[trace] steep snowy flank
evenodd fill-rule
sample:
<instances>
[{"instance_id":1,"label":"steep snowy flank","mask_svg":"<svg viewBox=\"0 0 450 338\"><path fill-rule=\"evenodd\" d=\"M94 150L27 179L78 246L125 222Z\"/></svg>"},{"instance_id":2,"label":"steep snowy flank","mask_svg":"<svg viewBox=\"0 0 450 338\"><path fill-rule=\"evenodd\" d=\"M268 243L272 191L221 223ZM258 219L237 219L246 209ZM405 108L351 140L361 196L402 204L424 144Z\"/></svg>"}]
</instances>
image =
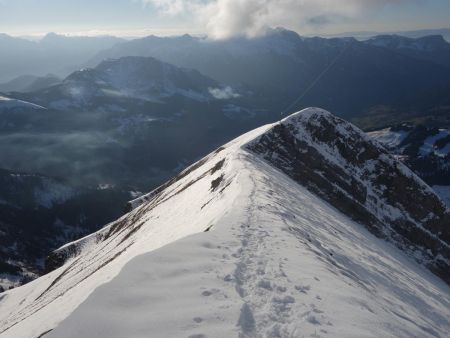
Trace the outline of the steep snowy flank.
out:
<instances>
[{"instance_id":1,"label":"steep snowy flank","mask_svg":"<svg viewBox=\"0 0 450 338\"><path fill-rule=\"evenodd\" d=\"M324 166L323 178L332 173L327 170L332 166L338 170L335 176L328 176L337 191L344 191L345 183L358 185L368 161L376 168L382 164L361 155L368 151L386 165L377 174L385 178L395 174L417 199L415 204L432 205L436 224L449 215L432 191L408 170L352 126L319 109L308 109L276 124L263 127L246 134L222 147L189 168L163 186L131 203L129 213L98 232L61 248L49 258L49 267L56 270L24 286L0 295L0 337L58 337L233 337L411 337L444 336L450 331L450 287L392 244L371 234L364 219L351 220L354 216L345 205L338 205L324 194L325 183L315 179L318 189L292 175L296 171L289 169L288 161L309 179L316 173L313 162L309 171L299 166L298 158L314 149L316 157ZM420 224L402 204L391 206L371 180L369 197L387 205L385 213L380 206L365 207L377 218L372 227L386 227L387 234L398 228L381 218L398 209L398 219L411 218L411 223L401 225L422 229L420 236L436 230L424 219ZM345 165L343 152L358 148L361 153L356 162ZM332 137L340 137L342 143L349 142L351 148L331 147L337 144ZM449 233L447 226L434 240L444 242ZM352 170L355 182L348 182L341 170ZM316 127L320 127L331 141L320 139ZM423 244L434 251L437 244L432 240ZM283 152L294 149L298 150L291 159ZM276 138L282 128L290 137ZM395 188L395 182L388 180L386 189ZM353 203L350 189L345 196ZM407 233L393 237L407 237ZM419 244L410 242L420 250Z\"/></svg>"}]
</instances>

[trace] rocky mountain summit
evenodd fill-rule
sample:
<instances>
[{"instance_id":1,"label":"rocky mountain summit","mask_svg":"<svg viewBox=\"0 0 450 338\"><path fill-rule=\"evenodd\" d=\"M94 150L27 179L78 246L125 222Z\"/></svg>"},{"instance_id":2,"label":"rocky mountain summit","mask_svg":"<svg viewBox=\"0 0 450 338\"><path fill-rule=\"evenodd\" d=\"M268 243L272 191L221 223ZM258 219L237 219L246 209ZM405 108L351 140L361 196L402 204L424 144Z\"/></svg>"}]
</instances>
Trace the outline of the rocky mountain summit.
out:
<instances>
[{"instance_id":1,"label":"rocky mountain summit","mask_svg":"<svg viewBox=\"0 0 450 338\"><path fill-rule=\"evenodd\" d=\"M363 224L375 235L390 239L403 249L424 262L434 271L449 282L450 234L448 227L450 223L450 213L444 204L425 183L379 145L351 124L322 110L310 110L284 120L248 146L252 150L294 179L356 221Z\"/></svg>"}]
</instances>

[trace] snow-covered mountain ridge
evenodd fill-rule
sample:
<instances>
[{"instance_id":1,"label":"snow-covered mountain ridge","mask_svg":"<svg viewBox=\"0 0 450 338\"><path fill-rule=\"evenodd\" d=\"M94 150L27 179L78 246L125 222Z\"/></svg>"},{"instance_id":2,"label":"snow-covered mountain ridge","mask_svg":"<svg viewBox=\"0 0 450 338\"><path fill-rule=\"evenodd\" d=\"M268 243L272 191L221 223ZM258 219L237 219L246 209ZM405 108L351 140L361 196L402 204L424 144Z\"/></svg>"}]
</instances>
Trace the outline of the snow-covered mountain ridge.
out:
<instances>
[{"instance_id":1,"label":"snow-covered mountain ridge","mask_svg":"<svg viewBox=\"0 0 450 338\"><path fill-rule=\"evenodd\" d=\"M427 185L399 161L392 156L380 145L349 123L328 113L311 110L284 120L249 145L249 149L257 153L292 178L358 222L364 224L375 235L385 238L389 238L404 250L415 256L450 283L448 272L450 268L450 233L447 228L450 223L450 214L445 205ZM411 202L411 194L416 200Z\"/></svg>"},{"instance_id":2,"label":"snow-covered mountain ridge","mask_svg":"<svg viewBox=\"0 0 450 338\"><path fill-rule=\"evenodd\" d=\"M206 101L213 98L208 88L218 88L216 82L194 70L179 68L167 63L162 62L150 57L135 57L130 56L117 59L104 60L94 68L85 68L72 73L59 84L28 94L35 100L53 109L65 110L76 109L80 110L89 109L111 109L111 106L127 103L131 99L142 105L146 102L160 103L171 97L178 96L197 101Z\"/></svg>"},{"instance_id":3,"label":"snow-covered mountain ridge","mask_svg":"<svg viewBox=\"0 0 450 338\"><path fill-rule=\"evenodd\" d=\"M448 220L449 213L433 192L409 170L356 128L324 111L312 108L293 115L277 124L261 127L234 140L203 159L160 188L133 203L133 210L98 232L61 248L53 257L54 266L64 264L52 272L22 287L2 294L0 301L0 337L141 337L150 334L159 337L300 337L304 336L357 337L382 337L443 336L450 330L449 286L396 247L368 232L363 225L380 235L386 230L396 245L403 247L405 237L425 258L427 249L432 251L426 262L438 273L436 262L448 262L448 228L439 223ZM414 210L401 201L393 206L370 173L399 180L409 193L425 201L411 200L420 215L429 206L435 214L419 221ZM370 186L364 202L359 188L362 181ZM357 219L349 206L357 206L358 201L362 217ZM426 240L410 238L404 229L410 229ZM386 180L386 189L398 190L394 182ZM385 224L397 217L390 228ZM347 203L337 204L336 196ZM324 172L315 170L319 162ZM318 162L306 165L313 157Z\"/></svg>"}]
</instances>

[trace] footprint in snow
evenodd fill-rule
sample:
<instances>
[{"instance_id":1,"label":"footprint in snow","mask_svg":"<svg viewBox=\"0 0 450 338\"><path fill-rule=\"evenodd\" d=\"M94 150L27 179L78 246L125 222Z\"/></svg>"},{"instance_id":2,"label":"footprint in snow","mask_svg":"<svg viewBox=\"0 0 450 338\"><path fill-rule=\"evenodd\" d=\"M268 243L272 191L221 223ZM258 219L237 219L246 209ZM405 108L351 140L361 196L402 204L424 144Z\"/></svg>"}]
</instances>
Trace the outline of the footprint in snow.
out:
<instances>
[{"instance_id":1,"label":"footprint in snow","mask_svg":"<svg viewBox=\"0 0 450 338\"><path fill-rule=\"evenodd\" d=\"M244 333L248 333L253 331L255 328L255 321L252 310L251 309L247 303L244 303L242 307L241 308L240 316L237 325L241 327Z\"/></svg>"},{"instance_id":2,"label":"footprint in snow","mask_svg":"<svg viewBox=\"0 0 450 338\"><path fill-rule=\"evenodd\" d=\"M224 281L229 282L233 281L233 279L234 279L232 275L229 274L224 277Z\"/></svg>"},{"instance_id":3,"label":"footprint in snow","mask_svg":"<svg viewBox=\"0 0 450 338\"><path fill-rule=\"evenodd\" d=\"M271 291L272 289L271 282L267 280L260 280L258 283L258 287Z\"/></svg>"},{"instance_id":4,"label":"footprint in snow","mask_svg":"<svg viewBox=\"0 0 450 338\"><path fill-rule=\"evenodd\" d=\"M307 294L308 292L311 288L309 285L304 286L298 285L297 286L296 284L295 289L298 291L302 293L303 293Z\"/></svg>"},{"instance_id":5,"label":"footprint in snow","mask_svg":"<svg viewBox=\"0 0 450 338\"><path fill-rule=\"evenodd\" d=\"M307 321L312 324L315 325L321 325L320 321L318 320L316 316L312 315L310 315L307 317Z\"/></svg>"},{"instance_id":6,"label":"footprint in snow","mask_svg":"<svg viewBox=\"0 0 450 338\"><path fill-rule=\"evenodd\" d=\"M287 291L287 288L282 286L278 286L277 289L277 291L283 293Z\"/></svg>"},{"instance_id":7,"label":"footprint in snow","mask_svg":"<svg viewBox=\"0 0 450 338\"><path fill-rule=\"evenodd\" d=\"M219 294L224 297L227 298L227 296L220 291L222 290L216 289L209 289L211 290L206 290L201 293L203 296L208 297L214 294L219 295ZM202 289L204 289L203 287Z\"/></svg>"},{"instance_id":8,"label":"footprint in snow","mask_svg":"<svg viewBox=\"0 0 450 338\"><path fill-rule=\"evenodd\" d=\"M291 308L291 304L295 303L295 299L291 296L287 296L283 297L273 297L272 299L272 303L277 313L285 312L290 310Z\"/></svg>"},{"instance_id":9,"label":"footprint in snow","mask_svg":"<svg viewBox=\"0 0 450 338\"><path fill-rule=\"evenodd\" d=\"M311 304L312 309L312 313L313 312L317 314L321 314L325 312L319 309L313 304Z\"/></svg>"}]
</instances>

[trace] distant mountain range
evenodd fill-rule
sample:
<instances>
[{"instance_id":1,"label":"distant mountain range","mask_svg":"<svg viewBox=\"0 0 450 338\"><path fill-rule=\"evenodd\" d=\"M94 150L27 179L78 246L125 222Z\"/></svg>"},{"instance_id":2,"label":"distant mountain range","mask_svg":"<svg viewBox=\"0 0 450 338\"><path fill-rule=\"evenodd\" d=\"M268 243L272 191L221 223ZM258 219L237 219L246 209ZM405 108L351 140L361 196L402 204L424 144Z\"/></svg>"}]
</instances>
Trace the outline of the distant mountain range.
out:
<instances>
[{"instance_id":1,"label":"distant mountain range","mask_svg":"<svg viewBox=\"0 0 450 338\"><path fill-rule=\"evenodd\" d=\"M16 78L0 85L0 92L30 92L46 88L59 83L62 80L55 75L50 74L41 77L32 75L23 75Z\"/></svg>"},{"instance_id":2,"label":"distant mountain range","mask_svg":"<svg viewBox=\"0 0 450 338\"><path fill-rule=\"evenodd\" d=\"M367 113L371 107L382 105L392 107L397 113L424 114L435 108L448 105L448 56L449 44L442 37L435 35L414 39L392 35L378 36L363 42L352 38L337 38L331 39L302 37L293 32L281 29L273 29L266 36L254 39L234 39L223 41L216 41L189 36L160 38L154 36L128 41L111 37L83 38L67 37L50 34L37 43L3 35L0 39L0 51L3 56L0 62L0 73L4 76L11 75L8 81L28 73L34 76L44 76L49 73L64 77L83 67L94 68L104 60L132 56L154 57L160 60L183 68L194 69L220 83L249 86L262 97L270 94L273 99L265 102L264 109L283 110L300 95L304 94L301 101L293 110L309 105L321 105L348 117ZM17 86L13 84L0 85L0 92L31 91L26 85ZM31 89L41 89L43 84L39 84ZM16 69L15 63L22 65Z\"/></svg>"},{"instance_id":3,"label":"distant mountain range","mask_svg":"<svg viewBox=\"0 0 450 338\"><path fill-rule=\"evenodd\" d=\"M380 35L398 35L411 38L421 38L426 36L435 35L441 35L450 43L450 28L443 28L441 29L428 29L408 31L381 32L371 31L347 32L336 34L331 34L324 37L354 37L358 39L364 40Z\"/></svg>"},{"instance_id":4,"label":"distant mountain range","mask_svg":"<svg viewBox=\"0 0 450 338\"><path fill-rule=\"evenodd\" d=\"M115 44L124 40L116 37L70 37L49 33L43 39L36 41L32 41L21 38L13 37L4 34L0 34L0 69L0 82L6 82L23 75L29 74L35 76L44 76L49 73L63 77L81 67L84 62L103 49L111 47Z\"/></svg>"},{"instance_id":5,"label":"distant mountain range","mask_svg":"<svg viewBox=\"0 0 450 338\"><path fill-rule=\"evenodd\" d=\"M303 105L321 105L347 117L367 113L372 107L380 105L392 106L396 111L423 112L450 103L448 98L450 70L446 56L449 44L440 38L432 37L420 39L414 44L418 49L399 50L394 43L385 43L382 49L375 42L361 42L351 38L328 39L320 38L304 38L293 32L277 29L260 38L250 39L239 38L223 41L211 41L186 35L181 37L163 38L153 36L120 43L107 50L102 51L90 61L91 66L106 58L117 58L129 55L150 56L178 66L195 69L217 81L235 85L246 85L252 87L263 96L270 94L271 100L264 105L266 109L281 111L301 95L302 99L293 110ZM420 46L439 45L437 49L427 49ZM396 42L398 36L385 37Z\"/></svg>"},{"instance_id":6,"label":"distant mountain range","mask_svg":"<svg viewBox=\"0 0 450 338\"><path fill-rule=\"evenodd\" d=\"M418 59L427 60L449 67L450 67L450 44L440 35L428 36L414 39L396 35L379 35L364 42L366 43L375 46L386 48L400 53L403 55L413 57Z\"/></svg>"}]
</instances>

